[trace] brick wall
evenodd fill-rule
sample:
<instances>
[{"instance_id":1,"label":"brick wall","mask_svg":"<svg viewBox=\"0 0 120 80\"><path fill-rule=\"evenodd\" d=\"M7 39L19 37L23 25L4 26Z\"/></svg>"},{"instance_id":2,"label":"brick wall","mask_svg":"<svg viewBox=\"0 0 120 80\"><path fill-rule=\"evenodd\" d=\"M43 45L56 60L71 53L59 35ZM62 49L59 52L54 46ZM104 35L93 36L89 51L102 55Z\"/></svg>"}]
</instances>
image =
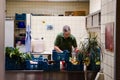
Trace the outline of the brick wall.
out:
<instances>
[{"instance_id":1,"label":"brick wall","mask_svg":"<svg viewBox=\"0 0 120 80\"><path fill-rule=\"evenodd\" d=\"M95 12L101 9L101 0L90 0L90 5L89 9L90 7L89 12L90 14Z\"/></svg>"},{"instance_id":2,"label":"brick wall","mask_svg":"<svg viewBox=\"0 0 120 80\"><path fill-rule=\"evenodd\" d=\"M105 48L105 26L106 24L111 22L115 22L115 0L102 0L101 15L101 40L104 47L104 51L103 58L104 58L101 66L103 67L103 71L105 75L105 80L114 80L114 66L115 68L114 63L114 59L115 55L114 57L115 53L113 52L107 51Z\"/></svg>"}]
</instances>

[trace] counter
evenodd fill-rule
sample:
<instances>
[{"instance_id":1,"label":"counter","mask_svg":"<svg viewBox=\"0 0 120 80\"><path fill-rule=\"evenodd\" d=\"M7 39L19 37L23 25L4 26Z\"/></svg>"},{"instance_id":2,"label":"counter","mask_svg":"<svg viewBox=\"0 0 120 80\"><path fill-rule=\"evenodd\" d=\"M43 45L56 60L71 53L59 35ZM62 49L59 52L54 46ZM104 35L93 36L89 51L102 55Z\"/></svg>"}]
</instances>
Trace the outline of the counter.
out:
<instances>
[{"instance_id":1,"label":"counter","mask_svg":"<svg viewBox=\"0 0 120 80\"><path fill-rule=\"evenodd\" d=\"M5 80L85 80L84 77L84 72L82 71L65 71L51 72L45 72L41 70L9 70L4 73L6 73L5 78ZM97 72L93 72L92 70L92 72L90 71L86 72L88 73L88 80L94 80L95 77Z\"/></svg>"}]
</instances>

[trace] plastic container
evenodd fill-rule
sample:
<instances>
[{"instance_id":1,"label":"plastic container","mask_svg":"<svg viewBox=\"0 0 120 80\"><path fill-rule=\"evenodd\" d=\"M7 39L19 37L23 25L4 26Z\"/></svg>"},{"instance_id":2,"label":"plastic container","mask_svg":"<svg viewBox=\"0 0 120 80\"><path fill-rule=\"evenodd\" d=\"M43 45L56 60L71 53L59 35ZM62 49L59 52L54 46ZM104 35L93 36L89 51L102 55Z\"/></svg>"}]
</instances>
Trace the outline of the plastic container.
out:
<instances>
[{"instance_id":1,"label":"plastic container","mask_svg":"<svg viewBox=\"0 0 120 80\"><path fill-rule=\"evenodd\" d=\"M45 44L43 38L41 39L32 39L31 42L32 51L35 52L40 52L38 53L42 52L41 53L45 51Z\"/></svg>"},{"instance_id":2,"label":"plastic container","mask_svg":"<svg viewBox=\"0 0 120 80\"><path fill-rule=\"evenodd\" d=\"M76 60L77 58L76 53L74 52L72 52L72 58Z\"/></svg>"},{"instance_id":3,"label":"plastic container","mask_svg":"<svg viewBox=\"0 0 120 80\"><path fill-rule=\"evenodd\" d=\"M47 62L44 61L43 64L43 70L46 71L60 71L60 62L55 62L51 64Z\"/></svg>"},{"instance_id":4,"label":"plastic container","mask_svg":"<svg viewBox=\"0 0 120 80\"><path fill-rule=\"evenodd\" d=\"M73 65L71 62L67 62L66 65L66 70L69 71L83 71L84 65L82 64Z\"/></svg>"},{"instance_id":5,"label":"plastic container","mask_svg":"<svg viewBox=\"0 0 120 80\"><path fill-rule=\"evenodd\" d=\"M15 20L26 20L26 14L25 13L21 14L17 14L16 12L15 16Z\"/></svg>"},{"instance_id":6,"label":"plastic container","mask_svg":"<svg viewBox=\"0 0 120 80\"><path fill-rule=\"evenodd\" d=\"M38 63L37 69L39 70L43 70L43 66L44 68L43 64L44 66L43 61L39 60Z\"/></svg>"},{"instance_id":7,"label":"plastic container","mask_svg":"<svg viewBox=\"0 0 120 80\"><path fill-rule=\"evenodd\" d=\"M26 27L25 22L21 21L20 22L19 21L17 25L18 27L19 28L25 28Z\"/></svg>"},{"instance_id":8,"label":"plastic container","mask_svg":"<svg viewBox=\"0 0 120 80\"><path fill-rule=\"evenodd\" d=\"M65 51L62 52L64 53L59 53L54 50L52 52L52 57L54 61L64 61L68 62L69 60L69 51L65 50Z\"/></svg>"},{"instance_id":9,"label":"plastic container","mask_svg":"<svg viewBox=\"0 0 120 80\"><path fill-rule=\"evenodd\" d=\"M25 68L25 63L17 64L15 60L11 59L8 57L6 57L5 64L5 69L8 70L24 70Z\"/></svg>"},{"instance_id":10,"label":"plastic container","mask_svg":"<svg viewBox=\"0 0 120 80\"><path fill-rule=\"evenodd\" d=\"M30 60L26 60L26 69L29 70L38 70L38 63L37 62L35 63L31 63Z\"/></svg>"}]
</instances>

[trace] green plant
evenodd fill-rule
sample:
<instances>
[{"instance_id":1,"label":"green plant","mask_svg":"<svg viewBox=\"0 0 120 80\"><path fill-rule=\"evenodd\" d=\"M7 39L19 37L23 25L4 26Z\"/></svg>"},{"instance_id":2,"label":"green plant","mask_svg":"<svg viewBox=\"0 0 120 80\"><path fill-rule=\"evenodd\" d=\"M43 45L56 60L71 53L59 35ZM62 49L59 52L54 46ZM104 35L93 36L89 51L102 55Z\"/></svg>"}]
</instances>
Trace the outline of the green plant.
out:
<instances>
[{"instance_id":1,"label":"green plant","mask_svg":"<svg viewBox=\"0 0 120 80\"><path fill-rule=\"evenodd\" d=\"M89 33L89 37L85 40L88 40L86 42L82 42L81 44L79 56L80 55L84 56L81 58L83 58L83 62L84 62L86 66L90 66L88 65L95 63L96 65L100 65L100 53L101 45L100 47L99 43L97 39L97 35L93 36L92 37L91 33Z\"/></svg>"},{"instance_id":2,"label":"green plant","mask_svg":"<svg viewBox=\"0 0 120 80\"><path fill-rule=\"evenodd\" d=\"M19 48L6 47L5 51L6 55L6 57L7 57L12 60L15 61L16 64L20 64L25 62L25 60L30 59L32 59L30 53L23 53L19 51Z\"/></svg>"}]
</instances>

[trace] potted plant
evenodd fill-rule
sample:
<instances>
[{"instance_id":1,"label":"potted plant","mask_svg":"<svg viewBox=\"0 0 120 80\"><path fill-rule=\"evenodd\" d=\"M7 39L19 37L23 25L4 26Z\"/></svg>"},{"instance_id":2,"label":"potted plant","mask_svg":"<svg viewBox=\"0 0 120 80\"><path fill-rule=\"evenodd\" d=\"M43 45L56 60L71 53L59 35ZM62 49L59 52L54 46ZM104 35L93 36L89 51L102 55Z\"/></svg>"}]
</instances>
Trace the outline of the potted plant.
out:
<instances>
[{"instance_id":1,"label":"potted plant","mask_svg":"<svg viewBox=\"0 0 120 80\"><path fill-rule=\"evenodd\" d=\"M80 59L82 59L85 69L85 77L86 75L85 80L87 77L87 70L92 71L98 72L100 69L100 53L101 47L97 39L97 35L92 36L90 32L89 35L89 36L86 40L86 41L81 43L80 51L78 55Z\"/></svg>"},{"instance_id":2,"label":"potted plant","mask_svg":"<svg viewBox=\"0 0 120 80\"><path fill-rule=\"evenodd\" d=\"M9 70L20 69L24 69L25 65L25 60L27 59L31 59L31 55L29 54L20 52L18 48L6 47L5 51L6 55L5 53L6 57L6 61L5 59L6 67L6 69Z\"/></svg>"}]
</instances>

